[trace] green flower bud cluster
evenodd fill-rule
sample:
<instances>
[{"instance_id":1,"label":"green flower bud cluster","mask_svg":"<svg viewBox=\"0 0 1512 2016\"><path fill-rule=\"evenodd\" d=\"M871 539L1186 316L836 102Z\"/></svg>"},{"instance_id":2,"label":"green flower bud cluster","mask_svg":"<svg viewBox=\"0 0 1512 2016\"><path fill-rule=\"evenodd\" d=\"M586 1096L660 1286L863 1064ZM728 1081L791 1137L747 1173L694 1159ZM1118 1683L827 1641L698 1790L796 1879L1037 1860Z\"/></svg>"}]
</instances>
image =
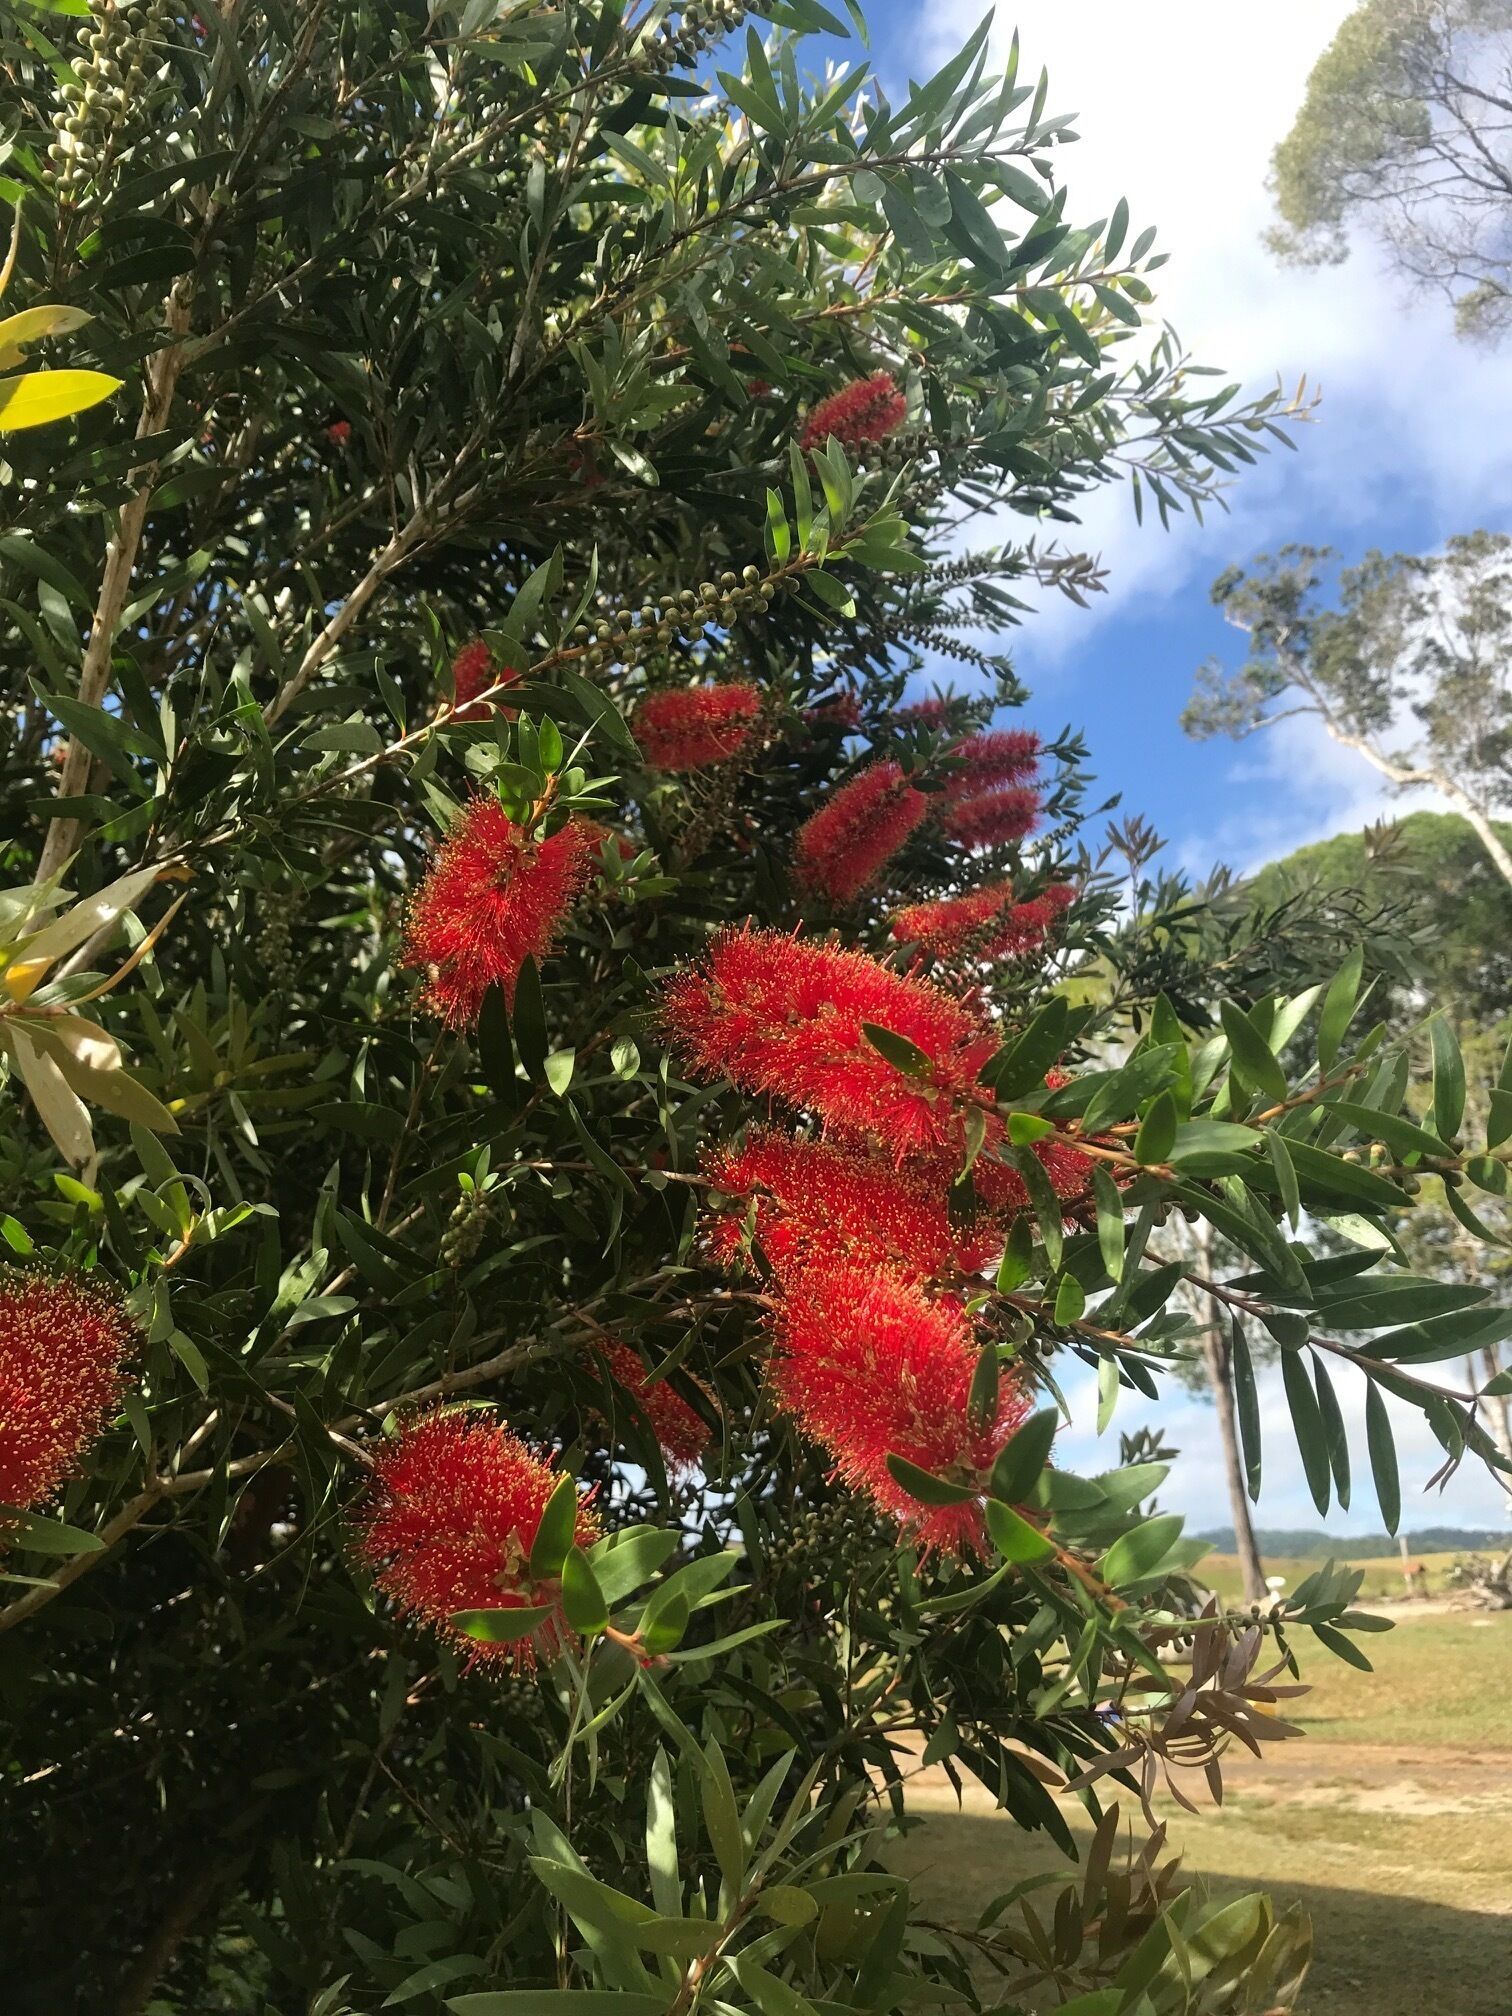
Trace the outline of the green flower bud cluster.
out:
<instances>
[{"instance_id":1,"label":"green flower bud cluster","mask_svg":"<svg viewBox=\"0 0 1512 2016\"><path fill-rule=\"evenodd\" d=\"M475 1188L468 1188L462 1192L451 1213L439 1247L439 1259L444 1267L460 1268L475 1257L481 1245L492 1214L490 1199Z\"/></svg>"},{"instance_id":2,"label":"green flower bud cluster","mask_svg":"<svg viewBox=\"0 0 1512 2016\"><path fill-rule=\"evenodd\" d=\"M669 22L660 33L649 40L639 54L639 66L654 72L664 72L689 65L738 25L746 13L745 0L691 0L682 10L678 27L674 31Z\"/></svg>"},{"instance_id":3,"label":"green flower bud cluster","mask_svg":"<svg viewBox=\"0 0 1512 2016\"><path fill-rule=\"evenodd\" d=\"M281 895L273 895L259 902L260 926L257 942L257 958L264 978L273 991L282 991L292 984L296 969L292 943L292 928L297 904Z\"/></svg>"},{"instance_id":4,"label":"green flower bud cluster","mask_svg":"<svg viewBox=\"0 0 1512 2016\"><path fill-rule=\"evenodd\" d=\"M637 609L621 606L605 612L594 621L577 624L571 643L583 650L582 667L589 671L610 663L635 666L668 647L677 635L694 642L710 627L727 628L739 617L768 610L774 598L777 583L753 565L747 565L740 576L727 570L715 581L702 581L696 591L688 588Z\"/></svg>"},{"instance_id":5,"label":"green flower bud cluster","mask_svg":"<svg viewBox=\"0 0 1512 2016\"><path fill-rule=\"evenodd\" d=\"M846 1495L822 1506L807 1508L785 1524L781 1532L762 1539L763 1553L773 1577L792 1576L806 1585L821 1582L847 1582L859 1576L872 1561L880 1534L876 1513L863 1499Z\"/></svg>"},{"instance_id":6,"label":"green flower bud cluster","mask_svg":"<svg viewBox=\"0 0 1512 2016\"><path fill-rule=\"evenodd\" d=\"M90 24L82 33L83 54L73 70L60 84L62 102L53 118L54 138L47 150L59 198L74 195L81 185L99 172L114 136L143 95L149 46L163 31L170 11L166 0L90 0Z\"/></svg>"}]
</instances>

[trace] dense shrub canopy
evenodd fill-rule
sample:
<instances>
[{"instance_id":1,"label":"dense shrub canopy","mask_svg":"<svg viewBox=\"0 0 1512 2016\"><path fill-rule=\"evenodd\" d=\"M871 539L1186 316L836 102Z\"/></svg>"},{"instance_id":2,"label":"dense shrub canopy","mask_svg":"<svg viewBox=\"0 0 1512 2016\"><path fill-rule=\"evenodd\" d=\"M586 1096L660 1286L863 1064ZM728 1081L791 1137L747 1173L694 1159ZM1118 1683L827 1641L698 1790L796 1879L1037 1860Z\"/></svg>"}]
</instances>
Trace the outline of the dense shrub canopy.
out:
<instances>
[{"instance_id":1,"label":"dense shrub canopy","mask_svg":"<svg viewBox=\"0 0 1512 2016\"><path fill-rule=\"evenodd\" d=\"M1091 592L1094 564L1041 542L1097 484L1125 480L1162 513L1201 502L1277 428L1274 398L1247 405L1145 329L1157 256L1126 215L1070 221L1042 84L986 74L986 34L893 106L863 65L810 75L848 29L814 0L776 0L749 35L728 0L668 18L605 7L169 6L92 4L4 18L5 197L23 205L12 291L79 369L121 384L69 425L7 434L0 539L5 679L1 1225L16 1280L82 1277L138 1334L72 1442L69 1481L6 1512L7 1890L21 2008L103 2010L582 2012L883 2010L946 1990L1096 2011L1290 2006L1307 1935L1256 1898L1216 1909L1157 1864L1113 1856L1112 1772L1128 1815L1163 1773L1215 1772L1227 1732L1275 1736L1293 1638L1356 1659L1351 1576L1325 1570L1266 1621L1197 1610L1180 1520L1151 1511L1166 1466L1147 1443L1092 1481L1047 1464L1065 1378L1096 1369L1101 1426L1184 1348L1163 1229L1200 1214L1244 1257L1236 1280L1205 1284L1232 1322L1251 1477L1262 1464L1245 1326L1277 1336L1310 1483L1347 1501L1350 1461L1330 1371L1370 1387L1371 1462L1389 1523L1399 1494L1382 1389L1426 1410L1450 1461L1494 1455L1472 1395L1439 1392L1431 1367L1487 1322L1476 1293L1405 1273L1388 1228L1429 1163L1472 1230L1463 1184L1505 1187L1498 1100L1486 1150L1461 1138L1465 1074L1438 1024L1430 1113L1408 1105L1411 1047L1364 1026L1347 906L1199 901L1122 829L1132 900L1082 847L1083 749L991 725L1023 696L1006 658L970 640L1013 623L1027 582ZM969 1936L922 1922L882 1850L920 1750L1071 1851L1055 1789L1074 1779L1102 1819L1095 1852L1050 1913L1015 1905ZM79 1326L20 1326L0 1293L0 1454L13 1405L79 1373ZM964 690L916 697L943 658Z\"/></svg>"}]
</instances>

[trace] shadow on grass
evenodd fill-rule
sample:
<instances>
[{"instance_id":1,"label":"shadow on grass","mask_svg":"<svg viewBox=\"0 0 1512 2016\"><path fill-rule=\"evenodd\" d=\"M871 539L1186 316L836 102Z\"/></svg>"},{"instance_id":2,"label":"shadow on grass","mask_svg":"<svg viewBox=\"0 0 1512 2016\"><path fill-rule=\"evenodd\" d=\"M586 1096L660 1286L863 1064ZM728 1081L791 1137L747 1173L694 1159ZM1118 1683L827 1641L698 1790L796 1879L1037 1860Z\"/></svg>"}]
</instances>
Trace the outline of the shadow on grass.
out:
<instances>
[{"instance_id":1,"label":"shadow on grass","mask_svg":"<svg viewBox=\"0 0 1512 2016\"><path fill-rule=\"evenodd\" d=\"M1280 1908L1298 1901L1312 1918L1315 1957L1297 2016L1512 2016L1512 1915L1451 1908L1406 1895L1311 1883L1289 1883L1272 1876L1234 1879L1215 1869L1203 1869L1201 1879L1216 1893L1267 1890ZM912 1879L918 1906L941 1923L970 1925L987 1903L1030 1873L1064 1867L1049 1846L993 1816L934 1813L893 1852L892 1866ZM1048 1888L1035 1896L1042 1916L1051 1893ZM1368 1873L1340 1866L1340 1879Z\"/></svg>"}]
</instances>

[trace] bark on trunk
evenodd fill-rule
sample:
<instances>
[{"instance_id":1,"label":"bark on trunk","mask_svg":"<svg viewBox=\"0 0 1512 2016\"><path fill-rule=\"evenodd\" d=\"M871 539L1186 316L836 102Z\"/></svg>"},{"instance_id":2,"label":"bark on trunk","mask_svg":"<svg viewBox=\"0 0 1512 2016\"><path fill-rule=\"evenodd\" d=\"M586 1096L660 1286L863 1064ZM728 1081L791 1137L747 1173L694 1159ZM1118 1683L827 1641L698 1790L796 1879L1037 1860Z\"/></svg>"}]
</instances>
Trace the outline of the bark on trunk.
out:
<instances>
[{"instance_id":1,"label":"bark on trunk","mask_svg":"<svg viewBox=\"0 0 1512 2016\"><path fill-rule=\"evenodd\" d=\"M1267 1595L1263 1566L1255 1536L1236 1426L1231 1357L1220 1326L1211 1324L1204 1335L1204 1354L1217 1417L1238 1556L1246 1602L1263 1602Z\"/></svg>"}]
</instances>

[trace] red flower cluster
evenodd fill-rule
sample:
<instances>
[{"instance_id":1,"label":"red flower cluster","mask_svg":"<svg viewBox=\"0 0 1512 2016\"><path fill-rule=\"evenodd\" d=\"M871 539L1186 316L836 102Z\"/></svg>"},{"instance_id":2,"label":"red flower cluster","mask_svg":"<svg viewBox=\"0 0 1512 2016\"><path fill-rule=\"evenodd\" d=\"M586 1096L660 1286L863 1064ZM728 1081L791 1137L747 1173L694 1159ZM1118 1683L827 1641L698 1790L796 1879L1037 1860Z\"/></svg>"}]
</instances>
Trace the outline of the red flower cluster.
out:
<instances>
[{"instance_id":1,"label":"red flower cluster","mask_svg":"<svg viewBox=\"0 0 1512 2016\"><path fill-rule=\"evenodd\" d=\"M845 1265L886 1268L912 1280L930 1280L960 1272L978 1273L995 1260L1003 1242L1000 1228L985 1218L965 1225L952 1223L947 1206L946 1182L860 1150L756 1127L740 1146L725 1143L705 1159L705 1175L727 1202L710 1211L703 1229L710 1250L723 1265L739 1263L748 1229L779 1280L791 1280L808 1267Z\"/></svg>"},{"instance_id":2,"label":"red flower cluster","mask_svg":"<svg viewBox=\"0 0 1512 2016\"><path fill-rule=\"evenodd\" d=\"M631 728L650 768L671 771L694 771L729 759L743 752L754 738L762 704L757 689L746 681L658 691L643 698L636 711Z\"/></svg>"},{"instance_id":3,"label":"red flower cluster","mask_svg":"<svg viewBox=\"0 0 1512 2016\"><path fill-rule=\"evenodd\" d=\"M554 1657L572 1636L560 1609L559 1586L532 1582L528 1560L543 1512L560 1480L554 1465L530 1452L502 1421L453 1409L437 1409L410 1422L375 1461L371 1493L360 1517L356 1549L373 1570L375 1582L403 1615L412 1616L464 1650L471 1660L533 1667L538 1656ZM454 1612L473 1609L514 1609L541 1606L551 1610L527 1636L505 1644L471 1640L450 1622ZM599 1524L590 1507L579 1503L575 1533L578 1545L590 1545L598 1536Z\"/></svg>"},{"instance_id":4,"label":"red flower cluster","mask_svg":"<svg viewBox=\"0 0 1512 2016\"><path fill-rule=\"evenodd\" d=\"M940 727L948 724L952 717L957 702L944 696L930 696L896 710L894 721L929 727Z\"/></svg>"},{"instance_id":5,"label":"red flower cluster","mask_svg":"<svg viewBox=\"0 0 1512 2016\"><path fill-rule=\"evenodd\" d=\"M800 447L807 452L823 446L831 438L850 448L883 441L905 420L908 402L889 373L881 370L866 380L856 381L822 401L809 415L800 436Z\"/></svg>"},{"instance_id":6,"label":"red flower cluster","mask_svg":"<svg viewBox=\"0 0 1512 2016\"><path fill-rule=\"evenodd\" d=\"M805 712L804 719L809 725L849 733L859 728L863 717L859 698L854 692L847 689L813 706Z\"/></svg>"},{"instance_id":7,"label":"red flower cluster","mask_svg":"<svg viewBox=\"0 0 1512 2016\"><path fill-rule=\"evenodd\" d=\"M891 929L895 940L915 944L938 957L947 957L964 949L981 958L1024 957L1044 944L1060 915L1074 901L1075 891L1066 885L1053 885L1040 896L1020 904L1014 902L1011 882L998 881L954 897L907 906L895 915Z\"/></svg>"},{"instance_id":8,"label":"red flower cluster","mask_svg":"<svg viewBox=\"0 0 1512 2016\"><path fill-rule=\"evenodd\" d=\"M926 1551L985 1551L985 1531L980 1497L949 1506L925 1506L894 1480L886 1462L890 1454L963 1485L978 1485L1029 1409L1019 1389L1002 1387L992 1420L972 1422L968 1400L979 1356L970 1321L954 1301L931 1299L924 1287L894 1273L859 1267L813 1269L783 1296L775 1321L771 1384L780 1406L833 1457L838 1474L907 1528Z\"/></svg>"},{"instance_id":9,"label":"red flower cluster","mask_svg":"<svg viewBox=\"0 0 1512 2016\"><path fill-rule=\"evenodd\" d=\"M945 834L969 849L986 849L1016 843L1033 831L1042 809L1038 792L1032 786L1016 785L947 801L940 818Z\"/></svg>"},{"instance_id":10,"label":"red flower cluster","mask_svg":"<svg viewBox=\"0 0 1512 2016\"><path fill-rule=\"evenodd\" d=\"M639 1355L625 1343L614 1340L599 1340L594 1347L615 1383L633 1397L651 1425L670 1477L684 1476L698 1467L711 1438L711 1429L704 1419L665 1379L652 1381Z\"/></svg>"},{"instance_id":11,"label":"red flower cluster","mask_svg":"<svg viewBox=\"0 0 1512 2016\"><path fill-rule=\"evenodd\" d=\"M971 798L1004 785L1032 781L1037 771L1041 743L1033 730L1003 730L976 734L953 745L948 754L961 761L965 767L952 771L945 785L947 800Z\"/></svg>"},{"instance_id":12,"label":"red flower cluster","mask_svg":"<svg viewBox=\"0 0 1512 2016\"><path fill-rule=\"evenodd\" d=\"M8 1269L0 1277L0 1502L21 1508L47 1500L75 1467L82 1452L101 1433L125 1386L124 1366L139 1334L114 1293L85 1275Z\"/></svg>"},{"instance_id":13,"label":"red flower cluster","mask_svg":"<svg viewBox=\"0 0 1512 2016\"><path fill-rule=\"evenodd\" d=\"M346 445L352 434L352 423L344 419L340 419L329 424L326 429L327 440L333 445L338 447Z\"/></svg>"},{"instance_id":14,"label":"red flower cluster","mask_svg":"<svg viewBox=\"0 0 1512 2016\"><path fill-rule=\"evenodd\" d=\"M799 828L795 845L795 873L800 883L838 903L850 902L874 881L926 817L930 803L893 760L870 764Z\"/></svg>"},{"instance_id":15,"label":"red flower cluster","mask_svg":"<svg viewBox=\"0 0 1512 2016\"><path fill-rule=\"evenodd\" d=\"M946 782L941 822L946 835L971 849L996 847L1017 842L1033 830L1041 811L1041 800L1034 783L1040 746L1034 731L1008 730L976 734L954 745L950 753L965 765L951 773Z\"/></svg>"},{"instance_id":16,"label":"red flower cluster","mask_svg":"<svg viewBox=\"0 0 1512 2016\"><path fill-rule=\"evenodd\" d=\"M865 954L749 926L720 933L699 964L679 973L666 988L662 1016L669 1036L693 1069L708 1078L723 1074L742 1089L818 1115L829 1133L860 1144L879 1144L898 1159L922 1152L957 1154L965 1147L969 1109L983 1109L994 1139L991 1096L977 1080L998 1045L995 1036L976 1015L927 981L893 972ZM904 1037L923 1055L925 1074L909 1075L883 1055L863 1033L868 1022Z\"/></svg>"},{"instance_id":17,"label":"red flower cluster","mask_svg":"<svg viewBox=\"0 0 1512 2016\"><path fill-rule=\"evenodd\" d=\"M400 962L427 975L421 1003L454 1028L475 1022L490 984L499 982L509 1003L526 957L542 960L552 949L567 913L589 877L598 850L599 832L586 821L575 819L547 838L536 840L509 819L496 799L480 795L469 802L437 853L409 910Z\"/></svg>"},{"instance_id":18,"label":"red flower cluster","mask_svg":"<svg viewBox=\"0 0 1512 2016\"><path fill-rule=\"evenodd\" d=\"M451 668L454 692L453 719L459 722L483 722L496 712L513 721L519 710L503 705L497 697L487 702L478 697L498 683L512 684L518 682L519 670L502 665L482 639L476 639L463 646L454 657Z\"/></svg>"}]
</instances>

